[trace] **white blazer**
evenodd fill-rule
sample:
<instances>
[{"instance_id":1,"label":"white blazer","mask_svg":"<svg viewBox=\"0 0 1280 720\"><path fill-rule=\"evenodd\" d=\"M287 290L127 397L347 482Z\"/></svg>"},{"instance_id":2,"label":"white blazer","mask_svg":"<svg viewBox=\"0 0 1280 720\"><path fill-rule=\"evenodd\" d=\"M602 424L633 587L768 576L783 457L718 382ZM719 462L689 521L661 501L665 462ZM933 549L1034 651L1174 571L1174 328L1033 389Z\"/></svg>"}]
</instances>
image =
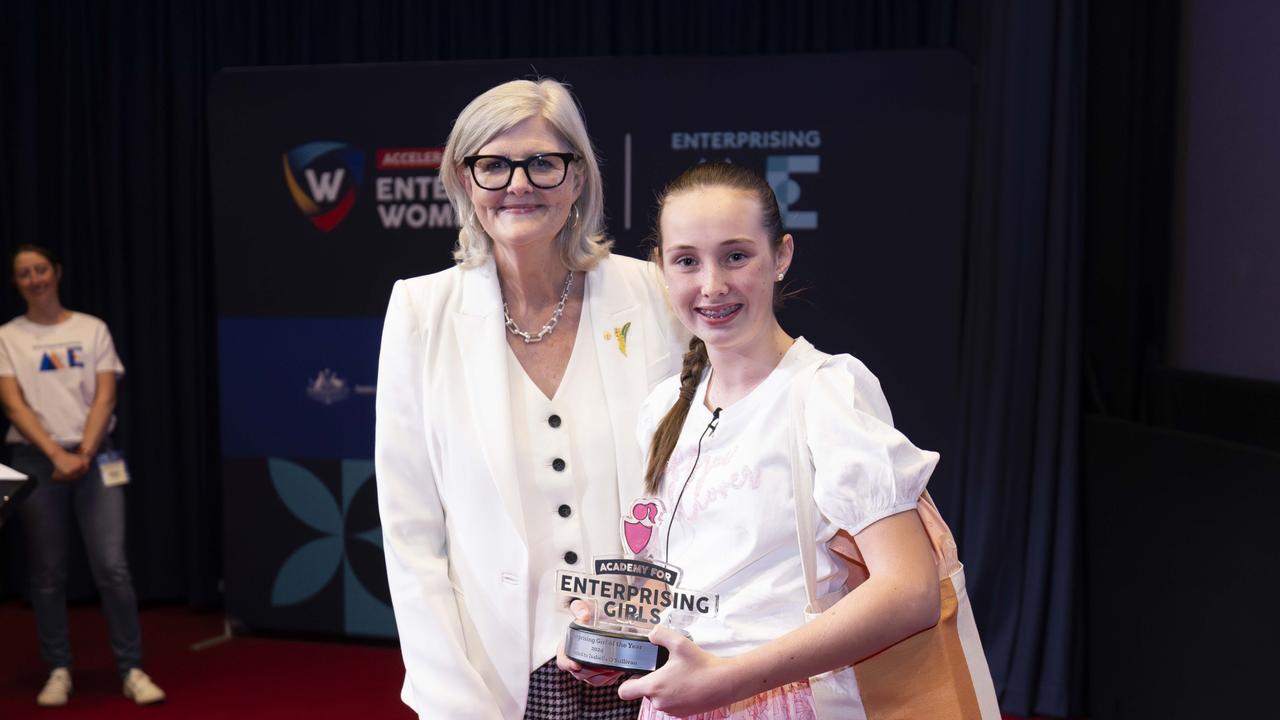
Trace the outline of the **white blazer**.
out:
<instances>
[{"instance_id":1,"label":"white blazer","mask_svg":"<svg viewBox=\"0 0 1280 720\"><path fill-rule=\"evenodd\" d=\"M384 325L378 375L375 463L385 560L406 673L401 699L423 718L522 718L526 704L531 648L531 593L520 487L516 481L506 337L496 268L493 261L472 271L455 268L395 283ZM652 263L612 255L587 273L583 316L595 341L616 450L618 486L592 489L616 508L642 495L642 454L634 438L639 407L655 383L679 370L687 333L673 320ZM621 550L617 520L588 524L591 547ZM615 335L626 323L625 355ZM584 501L587 513L592 504L590 491Z\"/></svg>"}]
</instances>

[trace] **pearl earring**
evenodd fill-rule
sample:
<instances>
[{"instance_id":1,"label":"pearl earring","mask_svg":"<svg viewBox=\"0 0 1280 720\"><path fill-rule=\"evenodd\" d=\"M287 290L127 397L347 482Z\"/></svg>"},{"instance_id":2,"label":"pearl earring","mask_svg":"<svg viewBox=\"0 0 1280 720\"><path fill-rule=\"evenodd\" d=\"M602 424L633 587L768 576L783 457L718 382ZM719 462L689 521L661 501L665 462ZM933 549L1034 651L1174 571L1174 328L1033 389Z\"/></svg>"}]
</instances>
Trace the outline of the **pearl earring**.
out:
<instances>
[{"instance_id":1,"label":"pearl earring","mask_svg":"<svg viewBox=\"0 0 1280 720\"><path fill-rule=\"evenodd\" d=\"M777 276L777 281L780 282L783 280L784 274L780 272Z\"/></svg>"}]
</instances>

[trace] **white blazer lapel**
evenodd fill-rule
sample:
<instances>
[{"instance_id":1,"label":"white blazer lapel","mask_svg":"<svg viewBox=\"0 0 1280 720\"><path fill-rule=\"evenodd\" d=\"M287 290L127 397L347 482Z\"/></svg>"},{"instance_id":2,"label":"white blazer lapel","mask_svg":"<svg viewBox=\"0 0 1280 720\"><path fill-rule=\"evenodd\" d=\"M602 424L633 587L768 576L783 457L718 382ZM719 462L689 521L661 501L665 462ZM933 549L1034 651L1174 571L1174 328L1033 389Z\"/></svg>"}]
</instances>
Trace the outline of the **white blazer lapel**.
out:
<instances>
[{"instance_id":1,"label":"white blazer lapel","mask_svg":"<svg viewBox=\"0 0 1280 720\"><path fill-rule=\"evenodd\" d=\"M650 333L660 332L658 328L647 327L645 321L653 315L644 311L640 300L611 260L607 258L589 273L586 290L593 339L596 343L606 402L611 420L618 474L619 508L628 508L630 502L642 494L641 454L636 441L636 413L648 392L647 366L649 359L646 354Z\"/></svg>"},{"instance_id":2,"label":"white blazer lapel","mask_svg":"<svg viewBox=\"0 0 1280 720\"><path fill-rule=\"evenodd\" d=\"M502 300L494 262L491 258L486 265L463 273L463 296L460 308L454 313L453 330L459 346L471 414L477 423L476 440L481 445L494 483L500 491L507 514L521 538L526 539L520 491L515 470L514 443L508 376L505 328L501 318Z\"/></svg>"}]
</instances>

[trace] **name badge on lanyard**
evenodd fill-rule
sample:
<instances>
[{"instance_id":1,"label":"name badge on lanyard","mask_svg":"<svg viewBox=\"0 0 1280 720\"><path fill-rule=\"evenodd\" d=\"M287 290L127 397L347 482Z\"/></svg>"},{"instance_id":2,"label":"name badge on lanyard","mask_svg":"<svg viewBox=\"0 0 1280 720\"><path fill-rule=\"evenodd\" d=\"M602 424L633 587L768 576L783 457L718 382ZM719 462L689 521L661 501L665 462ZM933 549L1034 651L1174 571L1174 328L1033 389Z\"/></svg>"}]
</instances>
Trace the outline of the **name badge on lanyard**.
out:
<instances>
[{"instance_id":1,"label":"name badge on lanyard","mask_svg":"<svg viewBox=\"0 0 1280 720\"><path fill-rule=\"evenodd\" d=\"M107 487L121 486L129 483L129 476L124 458L121 452L113 450L98 454L96 458L103 484Z\"/></svg>"}]
</instances>

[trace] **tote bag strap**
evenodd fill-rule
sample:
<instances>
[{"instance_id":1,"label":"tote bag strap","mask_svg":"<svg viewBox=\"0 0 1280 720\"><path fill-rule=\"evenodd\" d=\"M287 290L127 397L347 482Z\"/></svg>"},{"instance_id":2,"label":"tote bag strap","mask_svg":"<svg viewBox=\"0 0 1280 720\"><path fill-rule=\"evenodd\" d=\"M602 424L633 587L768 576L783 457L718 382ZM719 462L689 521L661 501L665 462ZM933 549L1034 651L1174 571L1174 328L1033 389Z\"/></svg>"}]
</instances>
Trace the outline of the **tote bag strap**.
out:
<instances>
[{"instance_id":1,"label":"tote bag strap","mask_svg":"<svg viewBox=\"0 0 1280 720\"><path fill-rule=\"evenodd\" d=\"M805 400L813 379L825 360L801 369L793 381L789 401L790 430L792 437L791 463L797 534L808 602L811 611L819 611L816 583L816 550L814 516L815 505L813 487L813 465L807 443L807 435L805 427Z\"/></svg>"}]
</instances>

